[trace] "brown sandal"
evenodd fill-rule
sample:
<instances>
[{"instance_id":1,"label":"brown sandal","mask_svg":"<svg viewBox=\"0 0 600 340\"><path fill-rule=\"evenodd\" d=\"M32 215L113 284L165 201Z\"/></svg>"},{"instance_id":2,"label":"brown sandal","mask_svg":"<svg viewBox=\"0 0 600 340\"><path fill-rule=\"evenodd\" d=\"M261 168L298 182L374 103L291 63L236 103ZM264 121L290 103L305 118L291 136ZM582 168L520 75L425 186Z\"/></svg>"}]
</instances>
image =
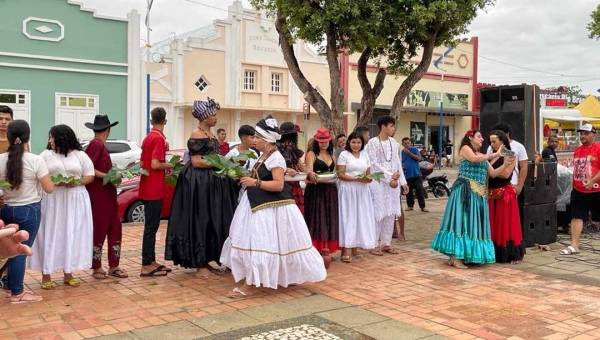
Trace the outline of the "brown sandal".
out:
<instances>
[{"instance_id":1,"label":"brown sandal","mask_svg":"<svg viewBox=\"0 0 600 340\"><path fill-rule=\"evenodd\" d=\"M92 275L93 278L96 279L101 280L108 279L108 276L106 272L104 271L94 271Z\"/></svg>"}]
</instances>

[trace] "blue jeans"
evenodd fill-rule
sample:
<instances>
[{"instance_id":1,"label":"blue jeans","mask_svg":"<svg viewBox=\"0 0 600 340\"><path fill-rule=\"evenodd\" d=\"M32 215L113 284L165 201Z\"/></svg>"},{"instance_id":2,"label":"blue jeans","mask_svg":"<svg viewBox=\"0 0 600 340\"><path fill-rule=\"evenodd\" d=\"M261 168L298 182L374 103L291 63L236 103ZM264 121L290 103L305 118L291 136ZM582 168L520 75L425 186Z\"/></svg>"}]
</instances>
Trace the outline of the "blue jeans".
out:
<instances>
[{"instance_id":1,"label":"blue jeans","mask_svg":"<svg viewBox=\"0 0 600 340\"><path fill-rule=\"evenodd\" d=\"M28 246L32 245L38 232L41 220L41 205L40 202L22 206L14 206L4 205L0 211L0 218L6 224L14 223L19 225L19 230L26 230L29 234L29 239L22 243ZM8 272L5 290L11 290L11 295L18 295L24 292L24 285L23 285L26 266L26 255L20 255L9 260L8 267Z\"/></svg>"}]
</instances>

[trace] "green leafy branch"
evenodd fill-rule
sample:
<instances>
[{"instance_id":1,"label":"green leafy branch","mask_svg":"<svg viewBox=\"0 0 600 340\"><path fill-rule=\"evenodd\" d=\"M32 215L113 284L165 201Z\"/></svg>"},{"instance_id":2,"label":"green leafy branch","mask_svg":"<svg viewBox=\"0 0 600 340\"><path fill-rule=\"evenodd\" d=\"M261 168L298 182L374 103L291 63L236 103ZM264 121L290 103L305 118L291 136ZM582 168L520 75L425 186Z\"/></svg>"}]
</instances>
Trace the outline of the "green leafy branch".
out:
<instances>
[{"instance_id":1,"label":"green leafy branch","mask_svg":"<svg viewBox=\"0 0 600 340\"><path fill-rule=\"evenodd\" d=\"M56 174L58 175L51 176L51 178L52 182L56 185L64 184L69 185L73 185L78 186L76 185L81 185L82 182L80 178L76 178L75 176L68 176L68 177L61 174Z\"/></svg>"},{"instance_id":2,"label":"green leafy branch","mask_svg":"<svg viewBox=\"0 0 600 340\"><path fill-rule=\"evenodd\" d=\"M8 189L12 187L12 186L9 182L4 180L0 180L0 189Z\"/></svg>"},{"instance_id":3,"label":"green leafy branch","mask_svg":"<svg viewBox=\"0 0 600 340\"><path fill-rule=\"evenodd\" d=\"M356 176L356 178L361 179L365 179L374 180L378 182L380 182L385 176L383 172L376 172L368 175L365 173Z\"/></svg>"},{"instance_id":4,"label":"green leafy branch","mask_svg":"<svg viewBox=\"0 0 600 340\"><path fill-rule=\"evenodd\" d=\"M241 165L250 159L256 159L257 157L252 151L246 150L238 156L232 157L226 157L215 154L203 156L204 160L206 160L208 164L216 168L213 172L217 177L222 178L228 177L234 180L240 179L241 177L250 176L250 172Z\"/></svg>"},{"instance_id":5,"label":"green leafy branch","mask_svg":"<svg viewBox=\"0 0 600 340\"><path fill-rule=\"evenodd\" d=\"M112 166L110 170L106 173L103 179L103 184L106 185L110 183L116 187L118 187L121 183L123 178L132 179L137 176L144 175L149 175L149 172L147 170L140 168L139 170L123 169L119 168L116 166Z\"/></svg>"},{"instance_id":6,"label":"green leafy branch","mask_svg":"<svg viewBox=\"0 0 600 340\"><path fill-rule=\"evenodd\" d=\"M184 164L180 163L181 157L177 155L174 155L169 161L169 163L173 165L173 169L172 174L165 179L167 184L174 187L176 185L178 177L179 177L180 173L184 166Z\"/></svg>"}]
</instances>

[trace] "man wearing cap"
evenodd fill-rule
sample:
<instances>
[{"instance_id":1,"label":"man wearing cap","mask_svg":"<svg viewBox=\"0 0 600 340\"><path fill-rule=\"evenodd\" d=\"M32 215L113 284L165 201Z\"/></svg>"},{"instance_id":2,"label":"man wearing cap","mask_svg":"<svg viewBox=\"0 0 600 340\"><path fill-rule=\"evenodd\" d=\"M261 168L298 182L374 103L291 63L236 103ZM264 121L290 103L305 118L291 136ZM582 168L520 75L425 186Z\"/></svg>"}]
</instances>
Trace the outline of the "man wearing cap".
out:
<instances>
[{"instance_id":1,"label":"man wearing cap","mask_svg":"<svg viewBox=\"0 0 600 340\"><path fill-rule=\"evenodd\" d=\"M118 122L111 123L107 115L96 115L93 123L85 123L86 127L94 131L95 136L88 145L85 152L93 162L95 171L95 178L86 188L89 194L92 208L93 222L93 258L92 263L93 275L94 279L107 279L108 275L123 278L128 277L127 273L119 268L122 234L122 227L118 212L118 208L116 187L110 183L103 185L103 179L112 166L112 162L105 144L110 134L111 127L116 126ZM106 238L108 238L108 253L109 269L108 273L103 269L101 261L102 257L102 249Z\"/></svg>"},{"instance_id":2,"label":"man wearing cap","mask_svg":"<svg viewBox=\"0 0 600 340\"><path fill-rule=\"evenodd\" d=\"M571 193L571 212L572 218L570 226L571 232L571 245L560 251L560 255L571 255L579 253L579 238L583 228L583 221L588 220L591 211L592 219L597 221L600 217L600 143L596 142L596 131L591 124L585 124L577 131L579 132L581 145L575 149L573 157L573 189Z\"/></svg>"}]
</instances>

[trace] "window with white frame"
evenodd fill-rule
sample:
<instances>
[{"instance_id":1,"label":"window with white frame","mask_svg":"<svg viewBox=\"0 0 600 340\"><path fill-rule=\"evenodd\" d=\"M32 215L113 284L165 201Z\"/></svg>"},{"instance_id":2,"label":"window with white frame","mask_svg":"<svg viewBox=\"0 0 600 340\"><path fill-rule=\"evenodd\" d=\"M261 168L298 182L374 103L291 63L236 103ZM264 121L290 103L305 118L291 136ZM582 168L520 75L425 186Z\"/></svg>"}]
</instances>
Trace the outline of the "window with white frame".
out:
<instances>
[{"instance_id":1,"label":"window with white frame","mask_svg":"<svg viewBox=\"0 0 600 340\"><path fill-rule=\"evenodd\" d=\"M281 90L281 86L282 74L280 73L272 73L271 76L271 92L282 92Z\"/></svg>"},{"instance_id":2,"label":"window with white frame","mask_svg":"<svg viewBox=\"0 0 600 340\"><path fill-rule=\"evenodd\" d=\"M204 75L200 76L194 85L200 92L202 92L207 89L210 85L210 83Z\"/></svg>"},{"instance_id":3,"label":"window with white frame","mask_svg":"<svg viewBox=\"0 0 600 340\"><path fill-rule=\"evenodd\" d=\"M245 70L244 75L244 90L252 90L252 91L256 89L255 85L256 83L256 72L252 70Z\"/></svg>"}]
</instances>

